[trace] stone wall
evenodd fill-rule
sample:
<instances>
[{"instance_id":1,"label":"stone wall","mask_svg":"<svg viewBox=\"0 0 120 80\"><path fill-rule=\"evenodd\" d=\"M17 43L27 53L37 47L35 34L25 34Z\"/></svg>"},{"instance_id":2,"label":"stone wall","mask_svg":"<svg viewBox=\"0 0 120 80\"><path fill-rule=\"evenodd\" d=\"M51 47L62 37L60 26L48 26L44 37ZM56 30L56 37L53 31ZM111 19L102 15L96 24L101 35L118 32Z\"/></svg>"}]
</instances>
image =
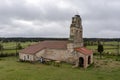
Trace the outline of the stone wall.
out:
<instances>
[{"instance_id":1,"label":"stone wall","mask_svg":"<svg viewBox=\"0 0 120 80\"><path fill-rule=\"evenodd\" d=\"M79 66L79 58L82 57L84 61L83 66L85 68L87 68L92 62L93 64L93 54L90 55L85 55L79 52L75 52L77 51L74 52L69 55L69 56L66 60L66 62L76 65L74 66L77 67ZM88 57L90 56L91 57L90 62L90 64L88 64Z\"/></svg>"},{"instance_id":2,"label":"stone wall","mask_svg":"<svg viewBox=\"0 0 120 80\"><path fill-rule=\"evenodd\" d=\"M44 49L40 51L35 54L35 60L39 60L41 57L42 56L45 54L46 50L47 49Z\"/></svg>"},{"instance_id":3,"label":"stone wall","mask_svg":"<svg viewBox=\"0 0 120 80\"><path fill-rule=\"evenodd\" d=\"M65 61L68 56L68 54L67 49L44 49L35 54L35 60L39 60L41 56L48 59L55 60Z\"/></svg>"}]
</instances>

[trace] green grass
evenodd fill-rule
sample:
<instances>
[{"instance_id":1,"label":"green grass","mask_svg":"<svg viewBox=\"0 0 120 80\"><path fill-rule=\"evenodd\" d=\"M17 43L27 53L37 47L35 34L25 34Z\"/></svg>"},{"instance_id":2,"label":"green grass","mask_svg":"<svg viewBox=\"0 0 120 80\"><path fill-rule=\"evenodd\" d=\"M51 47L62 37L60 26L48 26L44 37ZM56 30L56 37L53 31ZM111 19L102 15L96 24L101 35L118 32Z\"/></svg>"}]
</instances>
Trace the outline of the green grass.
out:
<instances>
[{"instance_id":1,"label":"green grass","mask_svg":"<svg viewBox=\"0 0 120 80\"><path fill-rule=\"evenodd\" d=\"M6 53L16 53L16 42L4 42L3 45L4 47L3 54ZM35 42L20 42L20 43L22 47L22 48L26 48L27 46L37 43ZM19 50L18 49L18 51L19 51Z\"/></svg>"},{"instance_id":2,"label":"green grass","mask_svg":"<svg viewBox=\"0 0 120 80\"><path fill-rule=\"evenodd\" d=\"M10 54L11 53L16 53L16 50L14 49L10 49L12 50L5 50L4 49L3 54L6 53ZM20 50L17 50L18 53Z\"/></svg>"},{"instance_id":3,"label":"green grass","mask_svg":"<svg viewBox=\"0 0 120 80\"><path fill-rule=\"evenodd\" d=\"M72 66L68 64L63 63L61 67L56 67L52 65L45 65L37 63L33 64L20 62L17 62L18 58L14 57L7 57L5 58L1 58L0 63L0 80L119 80L120 72L120 68L112 68L112 70L110 71L106 68L102 70L101 68L95 68L91 67L87 69L79 68L72 68Z\"/></svg>"},{"instance_id":4,"label":"green grass","mask_svg":"<svg viewBox=\"0 0 120 80\"><path fill-rule=\"evenodd\" d=\"M116 41L109 41L107 42L103 42L106 44L111 44L118 45L118 42ZM120 43L119 42L119 44L120 44Z\"/></svg>"},{"instance_id":5,"label":"green grass","mask_svg":"<svg viewBox=\"0 0 120 80\"><path fill-rule=\"evenodd\" d=\"M115 46L103 46L105 50L106 49L110 48L113 49L111 48L116 48L117 50L117 47ZM87 48L92 49L97 49L97 45L95 46L87 46Z\"/></svg>"},{"instance_id":6,"label":"green grass","mask_svg":"<svg viewBox=\"0 0 120 80\"><path fill-rule=\"evenodd\" d=\"M16 42L4 42L3 45L5 49L12 49L10 50L4 50L3 53L16 53L16 49L15 51L16 46ZM117 46L107 46L105 45L104 48L104 52L107 53L107 52L116 53L117 55L118 50L116 49L115 48L117 48ZM35 42L20 42L20 44L21 44L23 48L25 48L30 45L37 43ZM87 46L87 48L95 51L97 50L97 45L93 45L95 46ZM118 43L119 42L112 41L110 42L104 42L104 44L109 44L117 45ZM108 49L110 48L114 48L114 49ZM119 49L119 51L120 51L120 50Z\"/></svg>"},{"instance_id":7,"label":"green grass","mask_svg":"<svg viewBox=\"0 0 120 80\"><path fill-rule=\"evenodd\" d=\"M104 49L104 53L119 54L118 53L118 45L117 47L118 43L119 42L113 41L109 42L104 42L104 46L103 44ZM98 49L97 45L92 45L94 46L87 46L87 48L93 50L96 54L97 50L97 47ZM117 46L112 46L112 45L116 45ZM120 48L119 51L120 53ZM119 44L120 46L120 43ZM110 45L107 45L108 44Z\"/></svg>"},{"instance_id":8,"label":"green grass","mask_svg":"<svg viewBox=\"0 0 120 80\"><path fill-rule=\"evenodd\" d=\"M8 48L16 48L16 42L4 42L3 45L5 49ZM24 48L32 44L37 43L35 42L20 42L21 46Z\"/></svg>"}]
</instances>

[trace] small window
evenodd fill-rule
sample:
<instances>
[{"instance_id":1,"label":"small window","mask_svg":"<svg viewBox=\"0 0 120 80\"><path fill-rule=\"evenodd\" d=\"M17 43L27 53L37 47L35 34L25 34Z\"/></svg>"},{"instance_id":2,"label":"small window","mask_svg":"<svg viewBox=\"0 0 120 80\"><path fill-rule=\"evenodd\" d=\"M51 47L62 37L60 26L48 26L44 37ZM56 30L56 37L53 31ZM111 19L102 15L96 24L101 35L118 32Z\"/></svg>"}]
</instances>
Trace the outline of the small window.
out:
<instances>
[{"instance_id":1,"label":"small window","mask_svg":"<svg viewBox=\"0 0 120 80\"><path fill-rule=\"evenodd\" d=\"M27 55L27 59L29 59L29 55Z\"/></svg>"}]
</instances>

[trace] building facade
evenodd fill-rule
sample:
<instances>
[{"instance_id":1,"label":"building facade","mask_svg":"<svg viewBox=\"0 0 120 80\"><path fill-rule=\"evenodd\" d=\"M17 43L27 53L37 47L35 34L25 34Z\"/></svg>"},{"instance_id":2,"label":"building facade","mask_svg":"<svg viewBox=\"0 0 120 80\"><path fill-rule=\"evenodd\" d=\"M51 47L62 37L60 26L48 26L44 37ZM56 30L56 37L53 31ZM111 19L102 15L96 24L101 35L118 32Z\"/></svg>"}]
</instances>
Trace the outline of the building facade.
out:
<instances>
[{"instance_id":1,"label":"building facade","mask_svg":"<svg viewBox=\"0 0 120 80\"><path fill-rule=\"evenodd\" d=\"M86 49L83 45L83 33L82 24L82 20L80 16L81 15L74 15L76 16L72 17L72 22L70 26L70 36L68 40L66 41L53 41L55 40L49 41L43 41L39 43L32 45L24 49L19 52L19 58L20 60L29 61L38 61L40 58L41 57L52 60L57 60L62 61L76 65L74 66L77 67L83 67L85 68L89 66L93 61L93 52L90 50Z\"/></svg>"}]
</instances>

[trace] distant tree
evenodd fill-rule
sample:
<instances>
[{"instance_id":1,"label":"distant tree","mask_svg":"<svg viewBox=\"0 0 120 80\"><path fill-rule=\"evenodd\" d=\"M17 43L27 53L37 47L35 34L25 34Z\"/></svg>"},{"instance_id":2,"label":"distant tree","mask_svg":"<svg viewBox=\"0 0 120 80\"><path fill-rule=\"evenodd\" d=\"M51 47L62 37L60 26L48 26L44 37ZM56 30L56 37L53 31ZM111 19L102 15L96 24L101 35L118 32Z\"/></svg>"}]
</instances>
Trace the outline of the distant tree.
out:
<instances>
[{"instance_id":1,"label":"distant tree","mask_svg":"<svg viewBox=\"0 0 120 80\"><path fill-rule=\"evenodd\" d=\"M19 43L17 43L16 47L18 50L22 49L22 45Z\"/></svg>"},{"instance_id":2,"label":"distant tree","mask_svg":"<svg viewBox=\"0 0 120 80\"><path fill-rule=\"evenodd\" d=\"M87 45L90 46L90 41L89 42L88 40Z\"/></svg>"},{"instance_id":3,"label":"distant tree","mask_svg":"<svg viewBox=\"0 0 120 80\"><path fill-rule=\"evenodd\" d=\"M118 50L118 57L120 55L119 52L120 54L119 48L120 50L119 40L118 42L118 46L117 44Z\"/></svg>"},{"instance_id":4,"label":"distant tree","mask_svg":"<svg viewBox=\"0 0 120 80\"><path fill-rule=\"evenodd\" d=\"M18 54L18 50L22 49L22 47L19 41L19 43L16 42L16 57Z\"/></svg>"},{"instance_id":5,"label":"distant tree","mask_svg":"<svg viewBox=\"0 0 120 80\"><path fill-rule=\"evenodd\" d=\"M88 46L87 45L87 42L84 42L84 47Z\"/></svg>"},{"instance_id":6,"label":"distant tree","mask_svg":"<svg viewBox=\"0 0 120 80\"><path fill-rule=\"evenodd\" d=\"M95 45L94 44L93 40L92 42L91 40L91 46Z\"/></svg>"},{"instance_id":7,"label":"distant tree","mask_svg":"<svg viewBox=\"0 0 120 80\"><path fill-rule=\"evenodd\" d=\"M102 53L104 50L103 46L99 40L98 45L98 49L97 49L100 54L100 59L102 55Z\"/></svg>"},{"instance_id":8,"label":"distant tree","mask_svg":"<svg viewBox=\"0 0 120 80\"><path fill-rule=\"evenodd\" d=\"M4 48L2 43L0 43L0 49L1 55L3 52L3 50Z\"/></svg>"}]
</instances>

